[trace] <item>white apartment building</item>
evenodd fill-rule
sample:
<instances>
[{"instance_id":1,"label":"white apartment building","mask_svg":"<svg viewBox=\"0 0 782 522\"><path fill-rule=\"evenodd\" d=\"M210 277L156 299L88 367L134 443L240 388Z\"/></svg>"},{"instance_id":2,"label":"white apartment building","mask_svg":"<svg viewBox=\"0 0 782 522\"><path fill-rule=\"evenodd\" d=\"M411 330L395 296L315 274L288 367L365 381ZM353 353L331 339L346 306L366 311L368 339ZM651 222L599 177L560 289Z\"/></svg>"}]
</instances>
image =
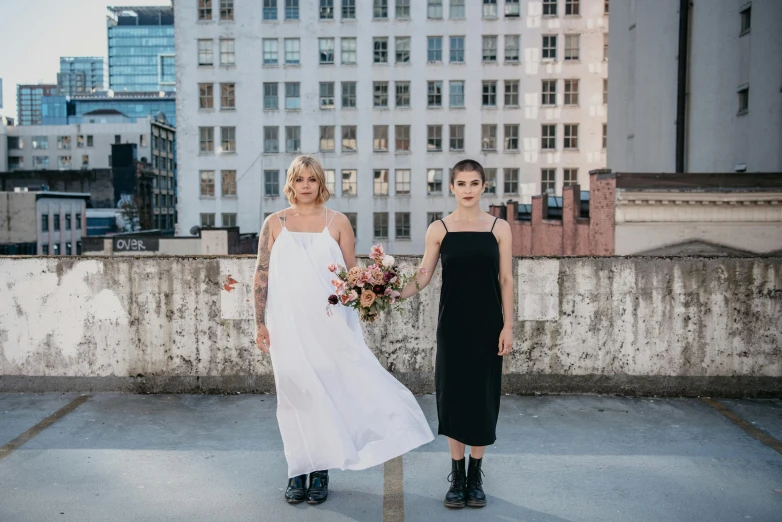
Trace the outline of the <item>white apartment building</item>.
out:
<instances>
[{"instance_id":1,"label":"white apartment building","mask_svg":"<svg viewBox=\"0 0 782 522\"><path fill-rule=\"evenodd\" d=\"M608 127L608 168L620 172L782 172L782 36L782 3L778 0L717 0L686 2L687 10L681 11L682 0L631 0L611 3L611 16L614 27L610 40L612 72L610 80L610 119Z\"/></svg>"},{"instance_id":2,"label":"white apartment building","mask_svg":"<svg viewBox=\"0 0 782 522\"><path fill-rule=\"evenodd\" d=\"M489 186L483 206L513 199L524 202L542 192L561 194L562 186L577 182L588 189L588 170L605 167L608 0L201 0L175 3L179 193L179 230L186 233L193 225L240 226L243 232L257 232L265 216L288 205L282 191L289 162L299 153L313 153L324 163L333 197L328 206L345 213L355 225L358 253L367 253L372 244L380 242L393 254L422 253L427 224L456 208L448 189L449 169L461 159L474 158L487 168Z\"/></svg>"}]
</instances>

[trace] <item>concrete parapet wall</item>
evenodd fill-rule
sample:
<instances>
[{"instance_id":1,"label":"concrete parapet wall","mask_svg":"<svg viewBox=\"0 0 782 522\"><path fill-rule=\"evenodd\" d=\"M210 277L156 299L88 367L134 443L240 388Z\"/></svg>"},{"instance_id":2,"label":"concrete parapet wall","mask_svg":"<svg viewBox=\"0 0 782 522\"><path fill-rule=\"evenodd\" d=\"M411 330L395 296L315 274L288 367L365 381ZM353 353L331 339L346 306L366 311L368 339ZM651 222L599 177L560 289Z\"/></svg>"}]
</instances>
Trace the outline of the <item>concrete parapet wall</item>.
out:
<instances>
[{"instance_id":1,"label":"concrete parapet wall","mask_svg":"<svg viewBox=\"0 0 782 522\"><path fill-rule=\"evenodd\" d=\"M504 390L509 393L606 393L670 395L782 396L782 258L602 258L514 258L516 284L515 347L505 361ZM0 258L0 391L105 390L164 392L269 392L274 390L271 360L255 347L251 286L254 258L249 256L196 257L43 257ZM437 273L430 288L404 304L402 314L394 313L367 329L366 340L384 366L417 393L432 393L439 278ZM418 264L419 258L401 258L402 263Z\"/></svg>"}]
</instances>

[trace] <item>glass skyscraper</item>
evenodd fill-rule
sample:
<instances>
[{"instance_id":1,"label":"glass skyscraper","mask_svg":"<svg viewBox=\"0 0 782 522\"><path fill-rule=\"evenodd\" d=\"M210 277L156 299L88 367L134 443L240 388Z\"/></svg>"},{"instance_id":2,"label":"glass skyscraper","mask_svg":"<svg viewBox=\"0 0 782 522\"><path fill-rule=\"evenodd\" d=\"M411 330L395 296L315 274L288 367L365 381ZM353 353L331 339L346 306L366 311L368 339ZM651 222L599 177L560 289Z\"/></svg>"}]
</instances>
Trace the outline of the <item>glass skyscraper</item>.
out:
<instances>
[{"instance_id":1,"label":"glass skyscraper","mask_svg":"<svg viewBox=\"0 0 782 522\"><path fill-rule=\"evenodd\" d=\"M60 71L57 77L58 86L61 95L69 96L103 90L105 85L105 61L103 57L60 57Z\"/></svg>"},{"instance_id":2,"label":"glass skyscraper","mask_svg":"<svg viewBox=\"0 0 782 522\"><path fill-rule=\"evenodd\" d=\"M154 7L109 7L108 28L108 54L109 88L115 92L160 91L171 92L175 90L175 62L174 19L173 8L169 6Z\"/></svg>"},{"instance_id":3,"label":"glass skyscraper","mask_svg":"<svg viewBox=\"0 0 782 522\"><path fill-rule=\"evenodd\" d=\"M57 94L58 89L57 85L20 85L17 85L17 95L18 125L40 125L42 122L42 100L44 96L49 96Z\"/></svg>"}]
</instances>

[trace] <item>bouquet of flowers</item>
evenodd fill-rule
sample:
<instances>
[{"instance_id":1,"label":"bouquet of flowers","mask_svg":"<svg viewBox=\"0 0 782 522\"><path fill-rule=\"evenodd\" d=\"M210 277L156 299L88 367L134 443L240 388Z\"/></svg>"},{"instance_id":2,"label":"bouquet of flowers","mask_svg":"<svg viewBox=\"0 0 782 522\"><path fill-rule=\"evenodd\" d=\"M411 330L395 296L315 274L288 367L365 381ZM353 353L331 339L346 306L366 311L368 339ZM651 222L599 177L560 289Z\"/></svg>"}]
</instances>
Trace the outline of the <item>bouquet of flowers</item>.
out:
<instances>
[{"instance_id":1,"label":"bouquet of flowers","mask_svg":"<svg viewBox=\"0 0 782 522\"><path fill-rule=\"evenodd\" d=\"M368 267L362 268L357 266L347 270L344 266L332 264L327 268L336 275L337 279L330 281L335 289L334 293L328 297L329 306L327 310L331 314L331 306L340 304L356 309L362 321L375 322L379 317L380 312L384 311L399 301L401 290L416 277L416 270L396 265L393 257L384 253L381 245L376 245L371 248L370 258L374 263Z\"/></svg>"}]
</instances>

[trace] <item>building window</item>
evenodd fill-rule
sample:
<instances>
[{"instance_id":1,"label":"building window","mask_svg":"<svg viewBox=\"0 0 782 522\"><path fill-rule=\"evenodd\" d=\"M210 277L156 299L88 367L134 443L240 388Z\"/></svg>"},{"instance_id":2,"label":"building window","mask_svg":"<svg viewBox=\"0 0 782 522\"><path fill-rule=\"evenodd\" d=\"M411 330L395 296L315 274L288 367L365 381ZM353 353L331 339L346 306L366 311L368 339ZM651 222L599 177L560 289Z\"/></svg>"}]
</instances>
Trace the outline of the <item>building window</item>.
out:
<instances>
[{"instance_id":1,"label":"building window","mask_svg":"<svg viewBox=\"0 0 782 522\"><path fill-rule=\"evenodd\" d=\"M236 153L236 127L231 126L229 127L221 127L221 152L226 153Z\"/></svg>"},{"instance_id":2,"label":"building window","mask_svg":"<svg viewBox=\"0 0 782 522\"><path fill-rule=\"evenodd\" d=\"M465 54L465 36L451 36L450 39L450 59L449 57L451 63L463 63Z\"/></svg>"},{"instance_id":3,"label":"building window","mask_svg":"<svg viewBox=\"0 0 782 522\"><path fill-rule=\"evenodd\" d=\"M442 219L442 212L428 212L427 215L427 226L430 225L436 221L438 221Z\"/></svg>"},{"instance_id":4,"label":"building window","mask_svg":"<svg viewBox=\"0 0 782 522\"><path fill-rule=\"evenodd\" d=\"M374 228L374 235L373 233L375 239L383 239L388 238L388 213L381 212L377 212L373 214Z\"/></svg>"},{"instance_id":5,"label":"building window","mask_svg":"<svg viewBox=\"0 0 782 522\"><path fill-rule=\"evenodd\" d=\"M33 169L49 169L49 156L33 156Z\"/></svg>"},{"instance_id":6,"label":"building window","mask_svg":"<svg viewBox=\"0 0 782 522\"><path fill-rule=\"evenodd\" d=\"M220 20L234 20L234 0L220 0Z\"/></svg>"},{"instance_id":7,"label":"building window","mask_svg":"<svg viewBox=\"0 0 782 522\"><path fill-rule=\"evenodd\" d=\"M342 125L342 152L357 152L357 126L348 126Z\"/></svg>"},{"instance_id":8,"label":"building window","mask_svg":"<svg viewBox=\"0 0 782 522\"><path fill-rule=\"evenodd\" d=\"M604 33L603 36L603 60L606 61L608 60L608 33Z\"/></svg>"},{"instance_id":9,"label":"building window","mask_svg":"<svg viewBox=\"0 0 782 522\"><path fill-rule=\"evenodd\" d=\"M607 106L608 98L608 79L606 78L607 79L603 79L603 104Z\"/></svg>"},{"instance_id":10,"label":"building window","mask_svg":"<svg viewBox=\"0 0 782 522\"><path fill-rule=\"evenodd\" d=\"M555 106L557 102L556 101L556 80L542 80L542 106Z\"/></svg>"},{"instance_id":11,"label":"building window","mask_svg":"<svg viewBox=\"0 0 782 522\"><path fill-rule=\"evenodd\" d=\"M357 60L357 42L356 38L341 38L341 64L356 64Z\"/></svg>"},{"instance_id":12,"label":"building window","mask_svg":"<svg viewBox=\"0 0 782 522\"><path fill-rule=\"evenodd\" d=\"M231 197L235 197L237 194L237 185L236 170L222 170L221 173L221 182L222 196Z\"/></svg>"},{"instance_id":13,"label":"building window","mask_svg":"<svg viewBox=\"0 0 782 522\"><path fill-rule=\"evenodd\" d=\"M740 36L749 33L751 29L751 5L749 5L740 12Z\"/></svg>"},{"instance_id":14,"label":"building window","mask_svg":"<svg viewBox=\"0 0 782 522\"><path fill-rule=\"evenodd\" d=\"M388 19L388 0L373 0L373 19Z\"/></svg>"},{"instance_id":15,"label":"building window","mask_svg":"<svg viewBox=\"0 0 782 522\"><path fill-rule=\"evenodd\" d=\"M428 97L427 106L431 108L438 107L442 106L442 81L427 81L428 91Z\"/></svg>"},{"instance_id":16,"label":"building window","mask_svg":"<svg viewBox=\"0 0 782 522\"><path fill-rule=\"evenodd\" d=\"M263 39L263 65L278 65L278 39Z\"/></svg>"},{"instance_id":17,"label":"building window","mask_svg":"<svg viewBox=\"0 0 782 522\"><path fill-rule=\"evenodd\" d=\"M237 217L237 213L222 213L221 217L222 219L222 227L236 227Z\"/></svg>"},{"instance_id":18,"label":"building window","mask_svg":"<svg viewBox=\"0 0 782 522\"><path fill-rule=\"evenodd\" d=\"M442 195L442 182L443 178L442 169L427 169L427 195Z\"/></svg>"},{"instance_id":19,"label":"building window","mask_svg":"<svg viewBox=\"0 0 782 522\"><path fill-rule=\"evenodd\" d=\"M342 108L356 108L356 82L342 82Z\"/></svg>"},{"instance_id":20,"label":"building window","mask_svg":"<svg viewBox=\"0 0 782 522\"><path fill-rule=\"evenodd\" d=\"M573 16L580 15L580 0L565 0L565 16Z\"/></svg>"},{"instance_id":21,"label":"building window","mask_svg":"<svg viewBox=\"0 0 782 522\"><path fill-rule=\"evenodd\" d=\"M319 148L321 152L335 152L335 126L320 126L320 135Z\"/></svg>"},{"instance_id":22,"label":"building window","mask_svg":"<svg viewBox=\"0 0 782 522\"><path fill-rule=\"evenodd\" d=\"M301 110L300 93L300 84L297 82L285 82L285 88L286 92L285 107L286 110Z\"/></svg>"},{"instance_id":23,"label":"building window","mask_svg":"<svg viewBox=\"0 0 782 522\"><path fill-rule=\"evenodd\" d=\"M333 109L335 106L335 86L334 82L320 82L320 109Z\"/></svg>"},{"instance_id":24,"label":"building window","mask_svg":"<svg viewBox=\"0 0 782 522\"><path fill-rule=\"evenodd\" d=\"M357 235L357 213L351 213L347 212L343 214L348 218L349 222L350 223L353 230L354 236L355 238Z\"/></svg>"},{"instance_id":25,"label":"building window","mask_svg":"<svg viewBox=\"0 0 782 522\"><path fill-rule=\"evenodd\" d=\"M427 18L432 19L443 19L443 9L442 0L428 0L427 5Z\"/></svg>"},{"instance_id":26,"label":"building window","mask_svg":"<svg viewBox=\"0 0 782 522\"><path fill-rule=\"evenodd\" d=\"M212 20L212 0L198 0L198 20Z\"/></svg>"},{"instance_id":27,"label":"building window","mask_svg":"<svg viewBox=\"0 0 782 522\"><path fill-rule=\"evenodd\" d=\"M220 39L220 50L221 54L220 59L220 64L224 66L235 66L235 39Z\"/></svg>"},{"instance_id":28,"label":"building window","mask_svg":"<svg viewBox=\"0 0 782 522\"><path fill-rule=\"evenodd\" d=\"M409 195L411 190L411 173L409 169L396 169L395 174L395 195Z\"/></svg>"},{"instance_id":29,"label":"building window","mask_svg":"<svg viewBox=\"0 0 782 522\"><path fill-rule=\"evenodd\" d=\"M84 148L85 144L84 136L82 135L77 135L77 148ZM36 142L34 137L33 142L33 149L36 149Z\"/></svg>"},{"instance_id":30,"label":"building window","mask_svg":"<svg viewBox=\"0 0 782 522\"><path fill-rule=\"evenodd\" d=\"M373 85L373 106L376 108L388 108L388 82L374 82Z\"/></svg>"},{"instance_id":31,"label":"building window","mask_svg":"<svg viewBox=\"0 0 782 522\"><path fill-rule=\"evenodd\" d=\"M268 127L264 127L264 153L279 153L279 136L278 127L270 127L266 126Z\"/></svg>"},{"instance_id":32,"label":"building window","mask_svg":"<svg viewBox=\"0 0 782 522\"><path fill-rule=\"evenodd\" d=\"M517 80L505 80L504 83L505 88L505 92L504 105L507 107L515 107L519 106L519 94L520 82Z\"/></svg>"},{"instance_id":33,"label":"building window","mask_svg":"<svg viewBox=\"0 0 782 522\"><path fill-rule=\"evenodd\" d=\"M609 0L604 0L604 14L609 14Z\"/></svg>"},{"instance_id":34,"label":"building window","mask_svg":"<svg viewBox=\"0 0 782 522\"><path fill-rule=\"evenodd\" d=\"M121 141L121 136L120 134L116 134L114 138L114 143L117 144L121 144L122 140ZM68 148L70 148L69 146Z\"/></svg>"},{"instance_id":35,"label":"building window","mask_svg":"<svg viewBox=\"0 0 782 522\"><path fill-rule=\"evenodd\" d=\"M504 127L504 131L505 151L519 151L519 125L515 124L506 124Z\"/></svg>"},{"instance_id":36,"label":"building window","mask_svg":"<svg viewBox=\"0 0 782 522\"><path fill-rule=\"evenodd\" d=\"M485 194L496 194L496 174L497 168L488 168L484 170L486 185Z\"/></svg>"},{"instance_id":37,"label":"building window","mask_svg":"<svg viewBox=\"0 0 782 522\"><path fill-rule=\"evenodd\" d=\"M410 45L411 41L410 37L395 37L395 43L396 63L409 63L410 59Z\"/></svg>"},{"instance_id":38,"label":"building window","mask_svg":"<svg viewBox=\"0 0 782 522\"><path fill-rule=\"evenodd\" d=\"M301 153L301 137L300 139L301 128L298 126L285 126L286 136L286 153Z\"/></svg>"},{"instance_id":39,"label":"building window","mask_svg":"<svg viewBox=\"0 0 782 522\"><path fill-rule=\"evenodd\" d=\"M60 231L60 215L58 214L54 214L53 217L53 230L56 231Z\"/></svg>"},{"instance_id":40,"label":"building window","mask_svg":"<svg viewBox=\"0 0 782 522\"><path fill-rule=\"evenodd\" d=\"M739 89L738 94L738 99L739 105L738 114L740 115L748 113L749 103L749 88L750 87L746 86Z\"/></svg>"},{"instance_id":41,"label":"building window","mask_svg":"<svg viewBox=\"0 0 782 522\"><path fill-rule=\"evenodd\" d=\"M542 150L556 150L556 125L552 124L543 124L542 127Z\"/></svg>"},{"instance_id":42,"label":"building window","mask_svg":"<svg viewBox=\"0 0 782 522\"><path fill-rule=\"evenodd\" d=\"M497 5L497 0L483 0L483 7L482 14L483 18L497 18L498 14Z\"/></svg>"},{"instance_id":43,"label":"building window","mask_svg":"<svg viewBox=\"0 0 782 522\"><path fill-rule=\"evenodd\" d=\"M492 151L496 150L497 146L497 125L491 124L483 124L481 127L481 132L482 136L481 143L481 150L486 151Z\"/></svg>"},{"instance_id":44,"label":"building window","mask_svg":"<svg viewBox=\"0 0 782 522\"><path fill-rule=\"evenodd\" d=\"M605 123L603 124L602 125L602 149L605 150L607 145L607 124Z\"/></svg>"},{"instance_id":45,"label":"building window","mask_svg":"<svg viewBox=\"0 0 782 522\"><path fill-rule=\"evenodd\" d=\"M374 170L373 177L373 196L388 196L388 190L389 186L388 179L388 169L378 169Z\"/></svg>"},{"instance_id":46,"label":"building window","mask_svg":"<svg viewBox=\"0 0 782 522\"><path fill-rule=\"evenodd\" d=\"M505 47L505 62L520 62L520 35L507 35L504 37Z\"/></svg>"},{"instance_id":47,"label":"building window","mask_svg":"<svg viewBox=\"0 0 782 522\"><path fill-rule=\"evenodd\" d=\"M373 63L388 63L388 38L373 38Z\"/></svg>"},{"instance_id":48,"label":"building window","mask_svg":"<svg viewBox=\"0 0 782 522\"><path fill-rule=\"evenodd\" d=\"M60 245L56 243L52 245L53 256L54 255L60 255Z\"/></svg>"},{"instance_id":49,"label":"building window","mask_svg":"<svg viewBox=\"0 0 782 522\"><path fill-rule=\"evenodd\" d=\"M24 168L24 158L22 157L9 157L8 160L9 168L12 169L20 169Z\"/></svg>"},{"instance_id":50,"label":"building window","mask_svg":"<svg viewBox=\"0 0 782 522\"><path fill-rule=\"evenodd\" d=\"M542 59L547 60L556 60L557 48L557 35L543 35Z\"/></svg>"},{"instance_id":51,"label":"building window","mask_svg":"<svg viewBox=\"0 0 782 522\"><path fill-rule=\"evenodd\" d=\"M290 65L300 65L300 39L296 38L284 38L285 56L285 64Z\"/></svg>"},{"instance_id":52,"label":"building window","mask_svg":"<svg viewBox=\"0 0 782 522\"><path fill-rule=\"evenodd\" d=\"M388 125L374 125L373 128L373 150L376 152L388 152Z\"/></svg>"},{"instance_id":53,"label":"building window","mask_svg":"<svg viewBox=\"0 0 782 522\"><path fill-rule=\"evenodd\" d=\"M497 103L497 81L484 81L482 84L482 107L496 107Z\"/></svg>"},{"instance_id":54,"label":"building window","mask_svg":"<svg viewBox=\"0 0 782 522\"><path fill-rule=\"evenodd\" d=\"M411 214L408 212L396 212L395 215L395 235L396 239L410 239L411 219L410 220Z\"/></svg>"},{"instance_id":55,"label":"building window","mask_svg":"<svg viewBox=\"0 0 782 522\"><path fill-rule=\"evenodd\" d=\"M199 151L202 153L209 153L214 152L214 127L199 127L199 140L200 144Z\"/></svg>"},{"instance_id":56,"label":"building window","mask_svg":"<svg viewBox=\"0 0 782 522\"><path fill-rule=\"evenodd\" d=\"M565 61L575 61L579 60L580 35L565 35Z\"/></svg>"},{"instance_id":57,"label":"building window","mask_svg":"<svg viewBox=\"0 0 782 522\"><path fill-rule=\"evenodd\" d=\"M552 195L555 194L556 188L556 169L541 169L541 194L548 194Z\"/></svg>"},{"instance_id":58,"label":"building window","mask_svg":"<svg viewBox=\"0 0 782 522\"><path fill-rule=\"evenodd\" d=\"M233 110L236 108L235 99L235 83L221 83L221 110Z\"/></svg>"},{"instance_id":59,"label":"building window","mask_svg":"<svg viewBox=\"0 0 782 522\"><path fill-rule=\"evenodd\" d=\"M70 169L72 164L71 160L71 156L67 155L69 156L59 156L58 161L58 167L61 169Z\"/></svg>"},{"instance_id":60,"label":"building window","mask_svg":"<svg viewBox=\"0 0 782 522\"><path fill-rule=\"evenodd\" d=\"M82 222L81 213L76 213L75 216L74 224L74 228L77 229L81 230L82 228Z\"/></svg>"},{"instance_id":61,"label":"building window","mask_svg":"<svg viewBox=\"0 0 782 522\"><path fill-rule=\"evenodd\" d=\"M428 62L442 62L442 44L443 40L442 37L437 36L433 37L427 37L427 58Z\"/></svg>"},{"instance_id":62,"label":"building window","mask_svg":"<svg viewBox=\"0 0 782 522\"><path fill-rule=\"evenodd\" d=\"M335 170L324 170L324 174L326 182L326 188L331 195L334 195L336 192L336 185Z\"/></svg>"},{"instance_id":63,"label":"building window","mask_svg":"<svg viewBox=\"0 0 782 522\"><path fill-rule=\"evenodd\" d=\"M42 245L42 255L48 255L49 253L49 245Z\"/></svg>"},{"instance_id":64,"label":"building window","mask_svg":"<svg viewBox=\"0 0 782 522\"><path fill-rule=\"evenodd\" d=\"M335 42L334 38L319 38L319 58L321 64L334 64L334 54Z\"/></svg>"},{"instance_id":65,"label":"building window","mask_svg":"<svg viewBox=\"0 0 782 522\"><path fill-rule=\"evenodd\" d=\"M465 125L450 125L449 127L450 151L464 151L464 141Z\"/></svg>"},{"instance_id":66,"label":"building window","mask_svg":"<svg viewBox=\"0 0 782 522\"><path fill-rule=\"evenodd\" d=\"M519 17L521 12L520 5L520 0L505 0L505 17Z\"/></svg>"},{"instance_id":67,"label":"building window","mask_svg":"<svg viewBox=\"0 0 782 522\"><path fill-rule=\"evenodd\" d=\"M201 66L209 66L213 65L213 40L200 39L198 42L198 64Z\"/></svg>"},{"instance_id":68,"label":"building window","mask_svg":"<svg viewBox=\"0 0 782 522\"><path fill-rule=\"evenodd\" d=\"M427 150L430 152L442 151L442 125L427 125L427 133L428 141Z\"/></svg>"},{"instance_id":69,"label":"building window","mask_svg":"<svg viewBox=\"0 0 782 522\"><path fill-rule=\"evenodd\" d=\"M564 150L578 150L578 124L564 124Z\"/></svg>"},{"instance_id":70,"label":"building window","mask_svg":"<svg viewBox=\"0 0 782 522\"><path fill-rule=\"evenodd\" d=\"M410 82L396 82L395 86L396 92L396 108L410 108Z\"/></svg>"},{"instance_id":71,"label":"building window","mask_svg":"<svg viewBox=\"0 0 782 522\"><path fill-rule=\"evenodd\" d=\"M483 46L482 61L486 63L493 63L497 61L497 36L483 36L482 40Z\"/></svg>"},{"instance_id":72,"label":"building window","mask_svg":"<svg viewBox=\"0 0 782 522\"><path fill-rule=\"evenodd\" d=\"M550 16L554 17L557 16L557 4L559 0L543 0L543 16Z\"/></svg>"},{"instance_id":73,"label":"building window","mask_svg":"<svg viewBox=\"0 0 782 522\"><path fill-rule=\"evenodd\" d=\"M354 168L350 170L342 170L342 196L357 196L357 172Z\"/></svg>"},{"instance_id":74,"label":"building window","mask_svg":"<svg viewBox=\"0 0 782 522\"><path fill-rule=\"evenodd\" d=\"M199 86L199 109L213 109L213 83L200 83Z\"/></svg>"},{"instance_id":75,"label":"building window","mask_svg":"<svg viewBox=\"0 0 782 522\"><path fill-rule=\"evenodd\" d=\"M573 186L578 184L578 169L572 168L565 168L563 171L563 187Z\"/></svg>"},{"instance_id":76,"label":"building window","mask_svg":"<svg viewBox=\"0 0 782 522\"><path fill-rule=\"evenodd\" d=\"M449 106L453 108L459 108L464 107L464 81L449 81Z\"/></svg>"},{"instance_id":77,"label":"building window","mask_svg":"<svg viewBox=\"0 0 782 522\"><path fill-rule=\"evenodd\" d=\"M214 171L200 171L200 195L208 197L214 197L215 193L215 175Z\"/></svg>"},{"instance_id":78,"label":"building window","mask_svg":"<svg viewBox=\"0 0 782 522\"><path fill-rule=\"evenodd\" d=\"M564 105L575 106L579 105L579 79L571 79L569 80L564 80Z\"/></svg>"},{"instance_id":79,"label":"building window","mask_svg":"<svg viewBox=\"0 0 782 522\"><path fill-rule=\"evenodd\" d=\"M503 173L504 185L503 190L504 194L518 194L519 190L519 168L506 168Z\"/></svg>"},{"instance_id":80,"label":"building window","mask_svg":"<svg viewBox=\"0 0 782 522\"><path fill-rule=\"evenodd\" d=\"M201 227L206 228L210 228L215 226L215 213L200 213L201 223Z\"/></svg>"},{"instance_id":81,"label":"building window","mask_svg":"<svg viewBox=\"0 0 782 522\"><path fill-rule=\"evenodd\" d=\"M285 0L285 20L299 20L299 0Z\"/></svg>"},{"instance_id":82,"label":"building window","mask_svg":"<svg viewBox=\"0 0 782 522\"><path fill-rule=\"evenodd\" d=\"M71 216L70 214L66 214L65 217L65 230L71 230Z\"/></svg>"},{"instance_id":83,"label":"building window","mask_svg":"<svg viewBox=\"0 0 782 522\"><path fill-rule=\"evenodd\" d=\"M278 110L278 83L263 83L264 93L264 110Z\"/></svg>"},{"instance_id":84,"label":"building window","mask_svg":"<svg viewBox=\"0 0 782 522\"><path fill-rule=\"evenodd\" d=\"M48 150L48 136L34 136L32 140L32 148L38 150Z\"/></svg>"},{"instance_id":85,"label":"building window","mask_svg":"<svg viewBox=\"0 0 782 522\"><path fill-rule=\"evenodd\" d=\"M58 136L58 149L63 150L71 150L71 136ZM19 138L16 146L11 146L14 145L10 138L9 141L9 149L23 149L23 145L21 137Z\"/></svg>"},{"instance_id":86,"label":"building window","mask_svg":"<svg viewBox=\"0 0 782 522\"><path fill-rule=\"evenodd\" d=\"M410 0L396 0L396 19L410 19Z\"/></svg>"},{"instance_id":87,"label":"building window","mask_svg":"<svg viewBox=\"0 0 782 522\"><path fill-rule=\"evenodd\" d=\"M403 151L410 151L410 125L395 125L395 137L396 149L394 149L398 152Z\"/></svg>"},{"instance_id":88,"label":"building window","mask_svg":"<svg viewBox=\"0 0 782 522\"><path fill-rule=\"evenodd\" d=\"M270 197L277 197L280 195L279 184L279 172L275 170L265 170L264 173L264 186L265 196Z\"/></svg>"},{"instance_id":89,"label":"building window","mask_svg":"<svg viewBox=\"0 0 782 522\"><path fill-rule=\"evenodd\" d=\"M277 4L278 0L263 0L263 19L268 21L269 20L277 20L278 16L277 8Z\"/></svg>"},{"instance_id":90,"label":"building window","mask_svg":"<svg viewBox=\"0 0 782 522\"><path fill-rule=\"evenodd\" d=\"M85 154L83 154L81 159L82 159L81 163L81 167L84 168L89 168L89 156Z\"/></svg>"},{"instance_id":91,"label":"building window","mask_svg":"<svg viewBox=\"0 0 782 522\"><path fill-rule=\"evenodd\" d=\"M320 19L326 20L330 20L334 18L334 0L320 0Z\"/></svg>"},{"instance_id":92,"label":"building window","mask_svg":"<svg viewBox=\"0 0 782 522\"><path fill-rule=\"evenodd\" d=\"M341 13L342 19L356 19L356 0L342 0L342 11Z\"/></svg>"},{"instance_id":93,"label":"building window","mask_svg":"<svg viewBox=\"0 0 782 522\"><path fill-rule=\"evenodd\" d=\"M72 243L70 242L66 242L66 255L72 255Z\"/></svg>"}]
</instances>

